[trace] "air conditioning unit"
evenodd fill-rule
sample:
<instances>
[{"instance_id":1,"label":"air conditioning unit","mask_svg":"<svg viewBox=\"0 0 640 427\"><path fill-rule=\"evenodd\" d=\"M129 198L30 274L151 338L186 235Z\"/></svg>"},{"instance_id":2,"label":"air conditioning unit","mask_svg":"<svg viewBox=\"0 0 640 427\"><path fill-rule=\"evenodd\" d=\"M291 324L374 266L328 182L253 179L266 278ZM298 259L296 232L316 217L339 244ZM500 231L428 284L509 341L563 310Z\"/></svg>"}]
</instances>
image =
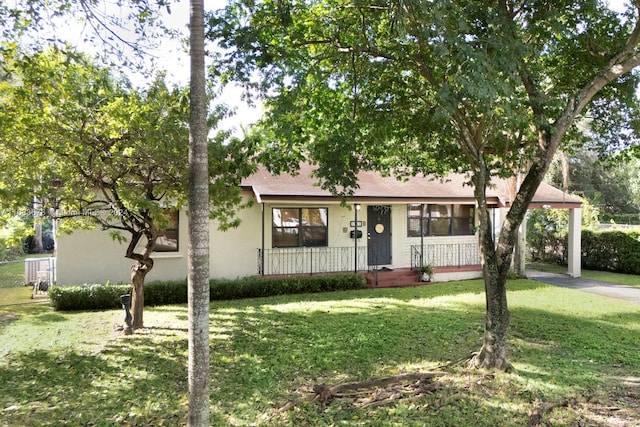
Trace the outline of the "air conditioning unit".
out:
<instances>
[{"instance_id":1,"label":"air conditioning unit","mask_svg":"<svg viewBox=\"0 0 640 427\"><path fill-rule=\"evenodd\" d=\"M56 280L56 258L52 257L45 258L29 258L25 259L25 285L33 285L42 282L46 282L48 286L54 284Z\"/></svg>"}]
</instances>

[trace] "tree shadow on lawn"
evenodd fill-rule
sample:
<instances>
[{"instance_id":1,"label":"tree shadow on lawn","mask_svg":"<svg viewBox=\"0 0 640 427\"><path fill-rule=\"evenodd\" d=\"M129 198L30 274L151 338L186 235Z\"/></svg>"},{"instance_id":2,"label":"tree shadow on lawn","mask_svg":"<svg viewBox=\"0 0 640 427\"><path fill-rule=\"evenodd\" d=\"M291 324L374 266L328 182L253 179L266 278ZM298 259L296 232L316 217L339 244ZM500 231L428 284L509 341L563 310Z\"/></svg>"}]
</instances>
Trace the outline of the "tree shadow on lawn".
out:
<instances>
[{"instance_id":1,"label":"tree shadow on lawn","mask_svg":"<svg viewBox=\"0 0 640 427\"><path fill-rule=\"evenodd\" d=\"M640 387L632 382L626 383L619 378L633 378L640 369L640 345L637 340L640 322L640 315L637 311L599 316L587 319L535 309L519 307L513 310L510 339L510 356L517 369L516 373L506 375L512 378L513 392L529 394L531 401L553 402L568 401L574 417L570 423L557 421L557 425L635 425L640 418ZM554 421L550 420L548 425L554 425Z\"/></svg>"},{"instance_id":2,"label":"tree shadow on lawn","mask_svg":"<svg viewBox=\"0 0 640 427\"><path fill-rule=\"evenodd\" d=\"M484 296L470 301L465 297L458 303L430 306L426 300L395 299L392 292L383 296L354 300L326 299L280 304L270 298L260 305L235 303L233 307L219 306L212 314L212 327L219 338L212 340L212 378L221 394L220 402L228 401L222 396L234 395L233 404L262 407L265 412L287 401L296 388L325 382L329 384L390 375L403 371L431 369L448 361L464 358L481 347L484 318ZM638 372L640 364L637 345L624 338L629 331L623 326L600 319L585 319L565 314L552 313L543 309L515 307L512 311L512 324L509 343L510 356L517 369L515 373L497 377L494 385L485 385L490 395L469 393L487 411L486 402L506 391L506 404L514 401L530 410L535 401L577 396L600 386L605 387L613 374ZM525 291L541 288L554 289L546 285L521 287ZM526 412L504 416L515 416L526 421ZM231 412L233 408L222 404L220 410Z\"/></svg>"},{"instance_id":3,"label":"tree shadow on lawn","mask_svg":"<svg viewBox=\"0 0 640 427\"><path fill-rule=\"evenodd\" d=\"M518 307L512 311L511 332L512 341L519 341L515 348L515 361L520 354L529 357L522 362L547 369L550 373L563 372L573 373L573 382L579 382L581 372L585 373L584 381L590 381L602 371L609 373L613 367L636 372L640 371L640 345L637 340L640 322L640 312L630 312L605 315L590 319L564 315L536 309Z\"/></svg>"},{"instance_id":4,"label":"tree shadow on lawn","mask_svg":"<svg viewBox=\"0 0 640 427\"><path fill-rule=\"evenodd\" d=\"M65 315L53 312L45 312L41 314L33 314L28 317L28 322L33 324L46 323L51 323L62 322L67 321L67 317Z\"/></svg>"},{"instance_id":5,"label":"tree shadow on lawn","mask_svg":"<svg viewBox=\"0 0 640 427\"><path fill-rule=\"evenodd\" d=\"M284 419L264 421L264 416L300 394L296 389L318 383L333 384L420 370L430 370L446 362L464 358L481 347L484 317L484 296L465 287L445 300L432 291L401 290L373 292L367 297L354 298L352 292L281 298L270 298L213 303L211 314L211 407L212 425L288 424L326 425L339 421L352 425L392 425L394 417L386 408L357 409L335 403L322 412L316 405L308 405ZM36 351L9 355L0 365L0 416L8 426L85 425L182 425L186 419L187 341L184 326L185 306L160 307L162 322L130 337L123 336L93 354L76 351ZM606 387L610 375L631 375L640 370L639 348L628 326L640 322L640 314L622 310L587 319L537 308L518 306L513 308L509 345L510 357L518 369L515 373L488 377L460 366L448 369L451 387L421 400L414 405L397 405L394 409L406 425L445 425L437 419L454 420L459 425L525 425L535 402L577 396L595 387ZM522 291L540 288L523 285Z\"/></svg>"},{"instance_id":6,"label":"tree shadow on lawn","mask_svg":"<svg viewBox=\"0 0 640 427\"><path fill-rule=\"evenodd\" d=\"M186 413L186 359L181 356L186 350L186 343L176 346L171 340L165 345L159 345L153 340L141 337L131 341L121 340L96 354L84 354L72 351L53 353L42 350L10 356L7 362L0 365L0 409L4 425L13 426L48 426L67 425L78 426L137 425L174 426L184 424ZM177 349L179 354L170 354Z\"/></svg>"},{"instance_id":7,"label":"tree shadow on lawn","mask_svg":"<svg viewBox=\"0 0 640 427\"><path fill-rule=\"evenodd\" d=\"M30 318L36 316L51 314L51 307L47 304L38 303L38 304L6 306L0 308L0 329L7 326L12 323L19 320L24 317L28 316Z\"/></svg>"},{"instance_id":8,"label":"tree shadow on lawn","mask_svg":"<svg viewBox=\"0 0 640 427\"><path fill-rule=\"evenodd\" d=\"M482 316L480 310L419 308L398 300L375 298L368 302L363 300L315 301L314 308L307 307L307 303L249 305L230 309L219 307L212 314L212 338L211 371L216 411L233 414L233 418L247 424L252 424L299 394L293 391L300 387L321 383L333 384L395 374L420 369L427 365L433 367L451 358L464 358L478 338L476 327ZM298 419L292 424L327 425L341 419L352 425L360 425L353 421L357 411L348 408L338 409L331 419L318 408L306 419ZM373 412L386 413L386 409L380 409ZM447 330L456 330L455 337ZM372 419L361 415L359 419ZM339 311L333 306L340 304Z\"/></svg>"},{"instance_id":9,"label":"tree shadow on lawn","mask_svg":"<svg viewBox=\"0 0 640 427\"><path fill-rule=\"evenodd\" d=\"M431 282L425 285L396 288L391 287L379 288L375 287L348 291L337 291L317 293L307 293L292 295L285 295L262 298L256 298L237 300L216 301L211 303L215 306L219 304L232 305L236 303L258 305L267 298L272 305L281 302L290 302L293 297L299 302L308 301L312 302L323 301L381 298L389 297L397 300L406 301L418 298L430 298L454 296L462 294L469 294L480 295L484 299L484 281L476 279L462 281L448 282ZM550 285L536 281L524 279L509 280L507 287L509 291L531 290L550 287Z\"/></svg>"}]
</instances>

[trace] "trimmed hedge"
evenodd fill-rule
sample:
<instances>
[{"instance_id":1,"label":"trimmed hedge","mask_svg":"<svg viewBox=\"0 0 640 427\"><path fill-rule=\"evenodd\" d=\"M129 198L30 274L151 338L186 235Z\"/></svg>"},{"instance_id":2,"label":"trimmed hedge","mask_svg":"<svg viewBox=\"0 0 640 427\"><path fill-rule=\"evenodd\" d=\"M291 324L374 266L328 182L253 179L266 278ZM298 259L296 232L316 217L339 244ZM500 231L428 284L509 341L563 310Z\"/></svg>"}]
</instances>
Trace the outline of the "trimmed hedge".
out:
<instances>
[{"instance_id":1,"label":"trimmed hedge","mask_svg":"<svg viewBox=\"0 0 640 427\"><path fill-rule=\"evenodd\" d=\"M186 280L180 281L155 281L144 284L144 306L155 306L177 304L186 304L187 302L188 286Z\"/></svg>"},{"instance_id":2,"label":"trimmed hedge","mask_svg":"<svg viewBox=\"0 0 640 427\"><path fill-rule=\"evenodd\" d=\"M315 276L295 276L280 278L247 277L235 280L229 280L215 279L211 281L211 300L224 300L262 297L303 293L313 293L343 290L362 289L366 288L366 280L364 276L352 274L343 274L339 275Z\"/></svg>"},{"instance_id":3,"label":"trimmed hedge","mask_svg":"<svg viewBox=\"0 0 640 427\"><path fill-rule=\"evenodd\" d=\"M120 301L120 296L131 292L131 285L92 284L88 285L63 287L53 286L48 291L48 296L55 310L61 311L84 310L96 310L122 308Z\"/></svg>"},{"instance_id":4,"label":"trimmed hedge","mask_svg":"<svg viewBox=\"0 0 640 427\"><path fill-rule=\"evenodd\" d=\"M596 232L588 230L582 230L582 267L589 270L595 270L608 271L629 274L640 274L640 233L633 231L629 232L623 231L608 231Z\"/></svg>"},{"instance_id":5,"label":"trimmed hedge","mask_svg":"<svg viewBox=\"0 0 640 427\"><path fill-rule=\"evenodd\" d=\"M215 279L210 281L210 300L227 300L262 297L302 293L311 293L358 289L366 289L366 281L364 276L352 274L322 276L300 276L277 278L248 277L234 280ZM120 296L131 292L131 286L122 284L118 285L107 284L103 285L98 284L78 286L58 287L53 287L47 292L55 310L63 311L82 310L96 310L122 308L120 301ZM154 281L144 285L145 306L155 306L187 303L187 281Z\"/></svg>"}]
</instances>

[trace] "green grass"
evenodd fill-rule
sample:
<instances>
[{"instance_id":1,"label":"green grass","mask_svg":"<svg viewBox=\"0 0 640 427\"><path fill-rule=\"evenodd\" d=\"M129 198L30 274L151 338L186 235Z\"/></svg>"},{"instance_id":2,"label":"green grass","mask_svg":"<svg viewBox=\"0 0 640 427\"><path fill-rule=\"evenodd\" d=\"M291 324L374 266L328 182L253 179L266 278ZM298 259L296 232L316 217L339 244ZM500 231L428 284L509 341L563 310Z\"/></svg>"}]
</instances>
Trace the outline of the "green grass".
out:
<instances>
[{"instance_id":1,"label":"green grass","mask_svg":"<svg viewBox=\"0 0 640 427\"><path fill-rule=\"evenodd\" d=\"M275 411L290 399L302 396L300 388L318 383L330 384L435 368L447 362L464 358L481 347L485 303L481 281L436 284L417 288L387 289L300 295L211 303L211 425L328 426L525 426L536 403L572 399L573 404L545 413L545 423L556 426L593 425L594 413L615 406L617 418L637 417L640 398L637 374L640 370L640 310L634 304L520 279L509 283L511 318L509 356L516 369L513 373L490 375L458 364L445 370L445 388L416 402L361 409L339 400L321 409L314 403L303 404L278 416ZM13 426L93 425L100 426L135 425L172 426L185 424L187 405L187 308L181 305L150 308L145 311L146 328L129 337L114 332L114 326L123 324L121 311L58 313L43 305L0 307L0 425ZM622 377L637 385L625 386Z\"/></svg>"},{"instance_id":2,"label":"green grass","mask_svg":"<svg viewBox=\"0 0 640 427\"><path fill-rule=\"evenodd\" d=\"M45 301L39 295L36 300L32 299L32 286L24 286L25 272L25 267L24 260L27 258L38 258L51 256L51 254L40 254L36 255L27 255L23 256L19 259L13 261L0 263L0 306L10 304L19 304Z\"/></svg>"},{"instance_id":3,"label":"green grass","mask_svg":"<svg viewBox=\"0 0 640 427\"><path fill-rule=\"evenodd\" d=\"M31 303L36 301L32 297L32 287L28 286L20 286L18 287L4 288L0 288L0 306L10 304L18 304Z\"/></svg>"},{"instance_id":4,"label":"green grass","mask_svg":"<svg viewBox=\"0 0 640 427\"><path fill-rule=\"evenodd\" d=\"M637 287L640 287L640 276L636 275L624 274L607 272L588 270L583 270L581 275L585 278L595 280L604 281L612 283Z\"/></svg>"},{"instance_id":5,"label":"green grass","mask_svg":"<svg viewBox=\"0 0 640 427\"><path fill-rule=\"evenodd\" d=\"M16 260L12 261L0 263L0 289L14 287L24 285L25 269L24 264L24 260Z\"/></svg>"}]
</instances>

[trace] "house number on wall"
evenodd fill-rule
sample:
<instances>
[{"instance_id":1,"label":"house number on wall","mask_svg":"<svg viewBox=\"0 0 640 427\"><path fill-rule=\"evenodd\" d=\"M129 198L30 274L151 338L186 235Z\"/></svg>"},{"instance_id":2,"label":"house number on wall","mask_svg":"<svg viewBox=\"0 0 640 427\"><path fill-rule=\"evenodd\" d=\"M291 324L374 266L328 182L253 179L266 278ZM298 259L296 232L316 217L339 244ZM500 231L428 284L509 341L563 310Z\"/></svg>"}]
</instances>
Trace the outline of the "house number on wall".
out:
<instances>
[{"instance_id":1,"label":"house number on wall","mask_svg":"<svg viewBox=\"0 0 640 427\"><path fill-rule=\"evenodd\" d=\"M374 212L385 213L387 213L391 211L391 207L386 205L375 205L371 207Z\"/></svg>"}]
</instances>

